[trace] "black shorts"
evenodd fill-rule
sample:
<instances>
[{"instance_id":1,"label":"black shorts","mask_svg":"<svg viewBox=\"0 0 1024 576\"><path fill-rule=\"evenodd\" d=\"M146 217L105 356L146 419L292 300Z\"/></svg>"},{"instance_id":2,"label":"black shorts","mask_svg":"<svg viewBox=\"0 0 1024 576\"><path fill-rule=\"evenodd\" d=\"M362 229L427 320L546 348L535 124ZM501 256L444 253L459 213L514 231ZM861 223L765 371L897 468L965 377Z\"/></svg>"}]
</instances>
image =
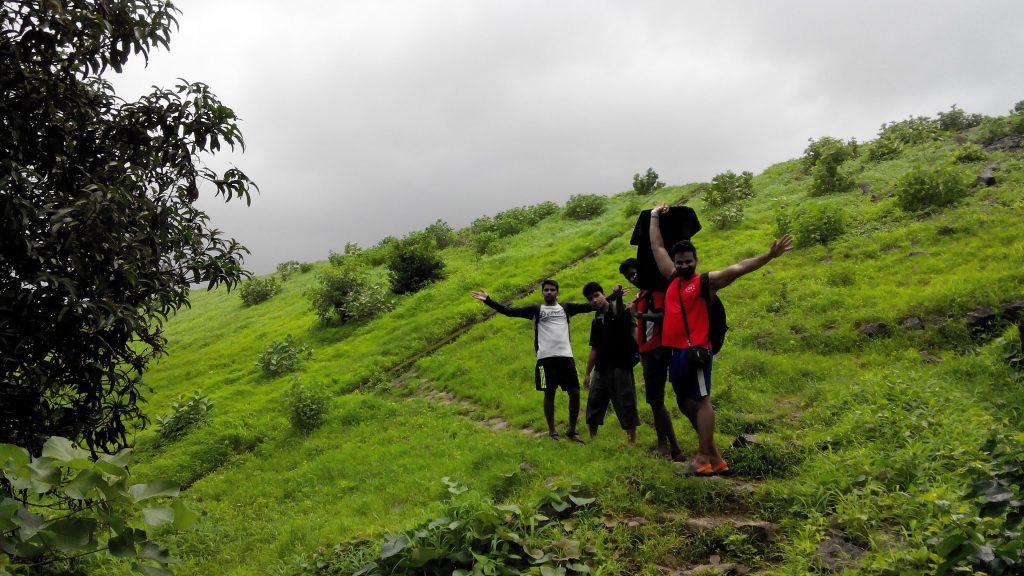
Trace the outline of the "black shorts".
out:
<instances>
[{"instance_id":1,"label":"black shorts","mask_svg":"<svg viewBox=\"0 0 1024 576\"><path fill-rule=\"evenodd\" d=\"M658 407L664 405L665 387L671 360L671 349L659 347L653 350L641 353L645 391L645 400L651 407Z\"/></svg>"},{"instance_id":2,"label":"black shorts","mask_svg":"<svg viewBox=\"0 0 1024 576\"><path fill-rule=\"evenodd\" d=\"M570 357L547 357L537 361L535 369L535 382L537 390L552 394L559 388L567 392L579 391L580 385L574 359Z\"/></svg>"},{"instance_id":3,"label":"black shorts","mask_svg":"<svg viewBox=\"0 0 1024 576\"><path fill-rule=\"evenodd\" d=\"M601 371L596 371L592 378L586 408L586 421L589 426L601 426L604 422L604 417L610 401L623 430L635 428L639 425L639 418L637 408L635 384L632 369L617 368Z\"/></svg>"}]
</instances>

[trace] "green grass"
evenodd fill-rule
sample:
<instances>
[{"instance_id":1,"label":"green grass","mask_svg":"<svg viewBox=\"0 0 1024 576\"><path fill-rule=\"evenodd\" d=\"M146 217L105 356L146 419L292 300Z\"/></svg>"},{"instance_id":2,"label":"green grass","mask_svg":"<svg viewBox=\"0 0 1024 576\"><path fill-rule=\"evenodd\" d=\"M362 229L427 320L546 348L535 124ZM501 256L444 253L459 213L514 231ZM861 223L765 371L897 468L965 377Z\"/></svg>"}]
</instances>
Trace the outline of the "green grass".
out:
<instances>
[{"instance_id":1,"label":"green grass","mask_svg":"<svg viewBox=\"0 0 1024 576\"><path fill-rule=\"evenodd\" d=\"M169 355L146 374L150 415L163 414L177 395L200 390L214 402L211 420L175 443L159 444L152 429L139 433L137 476L173 478L190 487L185 495L207 513L195 531L172 537L173 550L186 561L180 574L290 574L337 543L410 529L441 513L450 496L440 479L447 476L470 487L468 498L524 503L544 495L552 482L583 481L598 498L597 507L577 518L572 537L596 546L596 573L660 573L656 567L705 563L711 553L752 564L766 574L804 574L812 570L814 551L827 535L838 534L867 552L850 574L926 573L934 563L927 541L947 527L950 515L940 502L962 502L967 473L981 458L980 445L994 433L1021 431L1024 377L1002 362L1002 340L969 332L963 318L972 309L1020 298L1024 290L1024 164L1019 157L997 152L999 186L973 189L966 199L944 210L912 215L902 213L888 193L902 174L918 164L948 161L956 145L951 139L904 149L900 158L876 164L857 159L857 181L869 183L875 198L858 190L812 199L798 160L780 163L754 178L756 197L747 205L743 222L725 231L706 228L696 238L702 271L720 268L768 249L780 210L810 201L843 208L851 216L845 235L827 245L797 249L722 291L732 329L714 366L717 439L738 478L733 482L681 478L670 463L650 456L653 437L649 412L641 405L640 445L629 448L611 416L596 440L585 446L528 437L520 428L544 429L540 394L534 390L531 323L499 316L476 323L454 341L415 361L406 377L391 386L392 369L481 317L487 309L468 294L481 287L503 302L535 287L540 278L557 275L563 301L581 301L584 283L619 284L618 263L636 252L628 243L635 212L655 199L623 194L612 198L608 212L596 220L572 223L556 215L506 242L502 253L481 257L461 246L444 251L447 279L400 300L395 310L363 325L318 325L303 293L315 284L315 273L297 274L268 302L246 308L235 293L195 292L192 306L168 322ZM308 436L290 430L283 396L294 377L334 395L326 425ZM756 517L778 523L781 538L761 551L728 526L706 532L689 533L682 519L700 516ZM264 378L253 363L269 342L289 334L315 351L295 375ZM571 321L578 368L586 360L590 315ZM673 408L675 428L685 452L697 448L689 423ZM890 336L871 340L856 331L868 321L888 324ZM661 190L656 198L672 201L697 189L694 185ZM423 398L438 389L458 399L452 406ZM492 431L481 423L497 416L510 423L507 431ZM756 434L755 444L731 447L741 434ZM559 394L556 417L565 426L565 394ZM909 316L923 320L923 331L901 326ZM125 573L128 567L113 563L96 573ZM644 518L637 527L608 519ZM535 291L513 303L539 302Z\"/></svg>"}]
</instances>

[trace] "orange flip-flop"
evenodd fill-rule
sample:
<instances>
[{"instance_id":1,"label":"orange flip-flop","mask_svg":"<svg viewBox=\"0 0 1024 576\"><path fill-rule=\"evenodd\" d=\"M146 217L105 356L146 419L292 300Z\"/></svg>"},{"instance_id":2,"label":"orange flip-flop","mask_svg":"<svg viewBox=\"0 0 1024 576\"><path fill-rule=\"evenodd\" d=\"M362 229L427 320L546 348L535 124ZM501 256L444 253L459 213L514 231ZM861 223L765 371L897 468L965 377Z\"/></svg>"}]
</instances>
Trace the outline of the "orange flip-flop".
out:
<instances>
[{"instance_id":1,"label":"orange flip-flop","mask_svg":"<svg viewBox=\"0 0 1024 576\"><path fill-rule=\"evenodd\" d=\"M689 462L684 468L682 474L685 476L711 476L715 474L714 470L711 464L707 463L702 465L698 465L693 462Z\"/></svg>"},{"instance_id":2,"label":"orange flip-flop","mask_svg":"<svg viewBox=\"0 0 1024 576\"><path fill-rule=\"evenodd\" d=\"M720 474L725 473L729 471L729 467L727 462L723 458L719 463L712 468L713 474Z\"/></svg>"}]
</instances>

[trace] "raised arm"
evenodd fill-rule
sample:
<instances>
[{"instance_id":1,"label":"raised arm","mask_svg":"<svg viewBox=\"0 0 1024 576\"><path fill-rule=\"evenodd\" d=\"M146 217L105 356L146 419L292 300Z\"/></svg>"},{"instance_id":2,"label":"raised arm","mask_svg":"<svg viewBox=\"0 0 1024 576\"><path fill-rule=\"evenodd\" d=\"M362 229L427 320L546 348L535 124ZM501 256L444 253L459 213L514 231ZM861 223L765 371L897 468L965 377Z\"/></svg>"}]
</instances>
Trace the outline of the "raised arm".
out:
<instances>
[{"instance_id":1,"label":"raised arm","mask_svg":"<svg viewBox=\"0 0 1024 576\"><path fill-rule=\"evenodd\" d=\"M663 204L658 204L651 210L650 227L649 235L651 247L654 258L659 270L664 277L671 278L675 273L675 266L672 259L665 246L660 228L660 219L661 215L667 212L669 207Z\"/></svg>"},{"instance_id":2,"label":"raised arm","mask_svg":"<svg viewBox=\"0 0 1024 576\"><path fill-rule=\"evenodd\" d=\"M472 297L482 302L502 315L527 319L531 319L536 315L537 311L536 306L516 307L511 307L495 301L483 290L470 292Z\"/></svg>"},{"instance_id":3,"label":"raised arm","mask_svg":"<svg viewBox=\"0 0 1024 576\"><path fill-rule=\"evenodd\" d=\"M709 272L709 281L713 290L717 291L727 286L737 279L760 268L772 260L782 255L787 251L791 249L792 239L789 233L774 241L768 252L745 260L718 271Z\"/></svg>"}]
</instances>

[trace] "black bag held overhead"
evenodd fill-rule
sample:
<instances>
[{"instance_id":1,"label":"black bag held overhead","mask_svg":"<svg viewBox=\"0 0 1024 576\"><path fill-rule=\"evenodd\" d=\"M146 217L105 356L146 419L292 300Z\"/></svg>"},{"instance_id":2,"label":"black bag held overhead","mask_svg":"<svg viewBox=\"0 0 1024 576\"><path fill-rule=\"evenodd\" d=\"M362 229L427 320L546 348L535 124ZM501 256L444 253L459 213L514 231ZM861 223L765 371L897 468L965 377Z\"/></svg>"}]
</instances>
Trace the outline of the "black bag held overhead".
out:
<instances>
[{"instance_id":1,"label":"black bag held overhead","mask_svg":"<svg viewBox=\"0 0 1024 576\"><path fill-rule=\"evenodd\" d=\"M637 277L634 284L640 289L663 292L667 289L668 281L659 270L651 249L649 235L651 210L645 210L640 213L629 243L637 247ZM680 240L689 239L701 230L701 225L695 211L687 206L673 206L660 217L659 221L664 244L667 249Z\"/></svg>"}]
</instances>

